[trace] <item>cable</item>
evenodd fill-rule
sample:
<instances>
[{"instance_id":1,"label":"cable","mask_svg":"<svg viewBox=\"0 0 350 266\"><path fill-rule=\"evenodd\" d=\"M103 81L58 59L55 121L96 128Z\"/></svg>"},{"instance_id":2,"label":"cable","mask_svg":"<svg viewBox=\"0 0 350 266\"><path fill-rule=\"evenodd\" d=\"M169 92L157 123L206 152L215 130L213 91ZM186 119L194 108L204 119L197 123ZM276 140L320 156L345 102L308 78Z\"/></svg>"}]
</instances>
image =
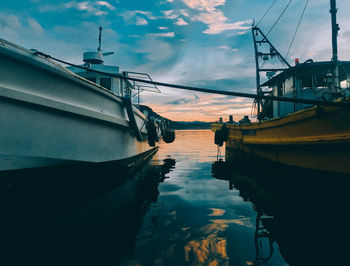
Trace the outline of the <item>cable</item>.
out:
<instances>
[{"instance_id":1,"label":"cable","mask_svg":"<svg viewBox=\"0 0 350 266\"><path fill-rule=\"evenodd\" d=\"M134 81L149 84L172 88L201 92L231 96L249 98L253 99L278 101L296 103L310 104L317 105L345 107L350 107L350 102L327 102L318 100L302 99L287 98L278 96L272 96L260 95L249 93L238 92L217 90L204 88L188 86L167 83L147 80L136 78L128 77L118 73L114 74L104 72L91 69L70 63L53 57L47 54L40 52L36 52L33 54L41 55L47 58L72 66L80 68L85 70L110 76L118 78L129 81Z\"/></svg>"},{"instance_id":2,"label":"cable","mask_svg":"<svg viewBox=\"0 0 350 266\"><path fill-rule=\"evenodd\" d=\"M288 4L286 6L280 15L277 19L276 21L272 26L266 35L266 38L269 34L273 29L281 18L289 6L292 1L293 0L289 0Z\"/></svg>"},{"instance_id":3,"label":"cable","mask_svg":"<svg viewBox=\"0 0 350 266\"><path fill-rule=\"evenodd\" d=\"M303 17L308 4L309 0L306 0L304 8L300 17L299 22L298 21L297 27L295 31L291 42L286 55L285 58L287 58L289 54L291 48L293 44L297 33Z\"/></svg>"},{"instance_id":4,"label":"cable","mask_svg":"<svg viewBox=\"0 0 350 266\"><path fill-rule=\"evenodd\" d=\"M271 4L267 10L257 23L256 26L258 26L258 25L264 18L270 10L272 7L277 1L278 0L274 0L272 4Z\"/></svg>"}]
</instances>

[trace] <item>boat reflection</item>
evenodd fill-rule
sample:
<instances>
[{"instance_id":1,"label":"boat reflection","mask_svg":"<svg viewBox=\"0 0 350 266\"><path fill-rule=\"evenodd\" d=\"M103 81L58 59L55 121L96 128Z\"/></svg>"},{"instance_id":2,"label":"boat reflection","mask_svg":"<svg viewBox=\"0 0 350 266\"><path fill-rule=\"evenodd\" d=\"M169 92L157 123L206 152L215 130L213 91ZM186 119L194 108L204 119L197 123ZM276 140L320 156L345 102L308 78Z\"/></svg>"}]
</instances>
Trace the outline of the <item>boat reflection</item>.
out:
<instances>
[{"instance_id":1,"label":"boat reflection","mask_svg":"<svg viewBox=\"0 0 350 266\"><path fill-rule=\"evenodd\" d=\"M88 166L88 169L79 168L59 171L60 175L54 172L41 172L34 176L30 176L23 174L2 179L0 192L0 211L1 215L0 224L1 265L22 265L26 264L41 265L116 265L125 257L131 256L145 215L157 200L159 195L158 184L164 181L168 173L175 167L175 160L167 158L159 163L147 164L136 172L128 174L124 173L107 171L113 169Z\"/></svg>"},{"instance_id":2,"label":"boat reflection","mask_svg":"<svg viewBox=\"0 0 350 266\"><path fill-rule=\"evenodd\" d=\"M229 165L222 161L212 164L212 174L214 178L229 181L229 189L237 189L244 200L252 202L257 215L256 222L255 242L256 254L254 265L261 265L267 263L274 251L274 240L278 243L279 251L286 262L291 265L337 265L346 264L348 251L347 214L349 198L348 190L350 182L349 176L337 175L280 166L275 164L268 164L264 161L237 162Z\"/></svg>"}]
</instances>

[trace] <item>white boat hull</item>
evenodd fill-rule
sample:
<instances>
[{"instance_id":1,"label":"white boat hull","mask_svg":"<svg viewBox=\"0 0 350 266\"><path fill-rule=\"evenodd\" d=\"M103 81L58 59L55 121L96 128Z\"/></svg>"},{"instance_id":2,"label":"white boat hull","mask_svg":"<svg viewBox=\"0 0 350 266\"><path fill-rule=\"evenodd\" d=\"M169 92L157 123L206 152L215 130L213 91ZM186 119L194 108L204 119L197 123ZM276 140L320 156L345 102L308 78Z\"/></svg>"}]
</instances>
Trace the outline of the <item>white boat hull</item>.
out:
<instances>
[{"instance_id":1,"label":"white boat hull","mask_svg":"<svg viewBox=\"0 0 350 266\"><path fill-rule=\"evenodd\" d=\"M147 143L146 117L134 107L135 118L143 137L143 141L138 141L135 137L134 130L130 128L128 116L123 100L109 91L89 82L53 63L24 49L20 49L2 43L0 49L0 171L55 165L76 162L103 162L124 160L147 152L153 149Z\"/></svg>"}]
</instances>

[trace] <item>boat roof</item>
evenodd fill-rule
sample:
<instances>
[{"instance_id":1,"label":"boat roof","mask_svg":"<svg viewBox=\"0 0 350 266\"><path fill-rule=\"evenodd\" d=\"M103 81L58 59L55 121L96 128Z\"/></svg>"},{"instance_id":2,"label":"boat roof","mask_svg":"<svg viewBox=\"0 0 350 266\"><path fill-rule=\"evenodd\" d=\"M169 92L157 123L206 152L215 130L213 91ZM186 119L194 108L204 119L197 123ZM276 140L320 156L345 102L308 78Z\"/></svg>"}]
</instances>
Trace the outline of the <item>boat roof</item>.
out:
<instances>
[{"instance_id":1,"label":"boat roof","mask_svg":"<svg viewBox=\"0 0 350 266\"><path fill-rule=\"evenodd\" d=\"M98 71L103 72L107 74L119 74L119 68L118 66L114 66L98 64L91 64L89 68L89 69ZM75 73L85 73L90 71L87 69L83 69L72 66L67 67L67 68ZM90 75L92 75L95 73L96 76L101 75L92 71L91 70ZM84 65L80 65L80 67L87 67Z\"/></svg>"},{"instance_id":2,"label":"boat roof","mask_svg":"<svg viewBox=\"0 0 350 266\"><path fill-rule=\"evenodd\" d=\"M289 68L288 68L264 83L260 86L272 86L282 82L292 76L294 76L301 80L306 82L311 81L312 75L316 75L317 79L321 79L331 70L333 66L333 62L329 61L311 62L306 62L298 64ZM339 76L341 82L347 78L347 73L350 73L350 61L339 61Z\"/></svg>"}]
</instances>

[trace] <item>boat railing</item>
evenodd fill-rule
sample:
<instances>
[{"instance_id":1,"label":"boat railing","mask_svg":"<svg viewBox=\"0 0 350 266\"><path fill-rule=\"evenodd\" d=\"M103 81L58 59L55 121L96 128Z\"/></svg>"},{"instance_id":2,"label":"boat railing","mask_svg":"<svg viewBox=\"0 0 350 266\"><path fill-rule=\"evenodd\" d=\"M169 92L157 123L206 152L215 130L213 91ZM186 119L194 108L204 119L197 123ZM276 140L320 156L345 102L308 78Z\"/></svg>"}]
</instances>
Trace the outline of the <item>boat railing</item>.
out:
<instances>
[{"instance_id":1,"label":"boat railing","mask_svg":"<svg viewBox=\"0 0 350 266\"><path fill-rule=\"evenodd\" d=\"M157 93L161 93L161 92L155 84L148 84L142 83L135 81L130 82L129 80L125 80L128 88L130 89L130 95L132 99L137 99L137 103L140 104L140 94L141 92L146 91ZM146 80L153 82L153 81L149 74L145 73L128 71L124 71L123 74L124 76L134 78Z\"/></svg>"}]
</instances>

